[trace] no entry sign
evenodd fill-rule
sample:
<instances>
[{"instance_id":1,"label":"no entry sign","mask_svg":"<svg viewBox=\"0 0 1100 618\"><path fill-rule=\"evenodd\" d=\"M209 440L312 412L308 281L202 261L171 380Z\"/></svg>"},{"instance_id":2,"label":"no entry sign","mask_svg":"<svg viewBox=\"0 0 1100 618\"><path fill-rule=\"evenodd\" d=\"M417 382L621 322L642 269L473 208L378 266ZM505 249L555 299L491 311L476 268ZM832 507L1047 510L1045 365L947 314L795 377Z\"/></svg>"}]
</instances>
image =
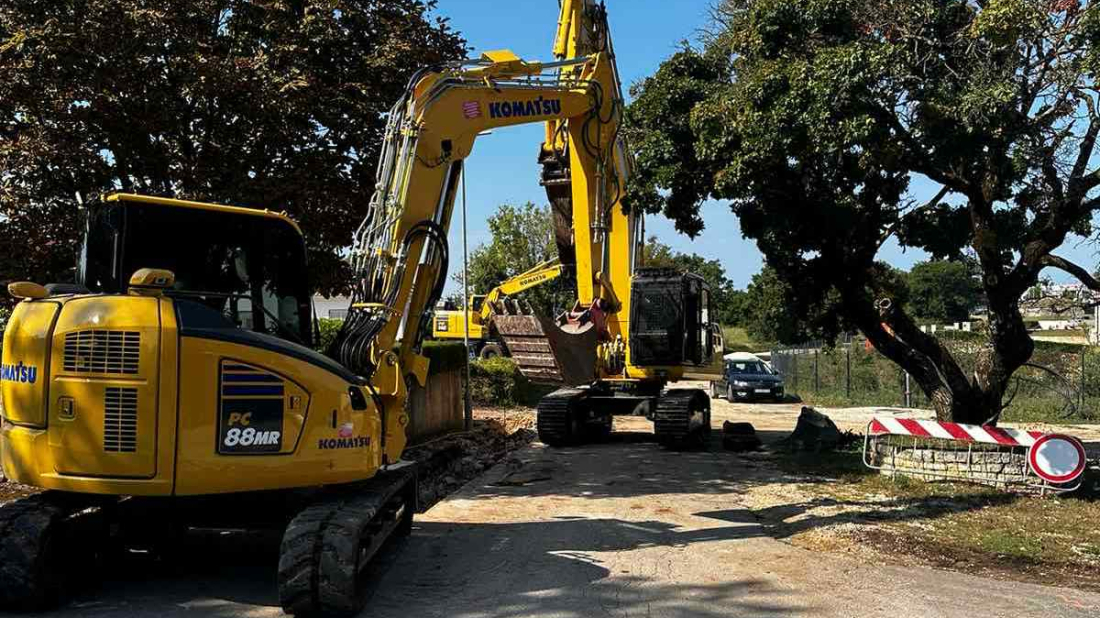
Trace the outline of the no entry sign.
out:
<instances>
[{"instance_id":1,"label":"no entry sign","mask_svg":"<svg viewBox=\"0 0 1100 618\"><path fill-rule=\"evenodd\" d=\"M1037 476L1052 484L1064 484L1076 480L1084 471L1086 467L1086 453L1082 443L1074 437L1058 434L1048 434L1038 438L1030 448L1028 456L1031 469Z\"/></svg>"}]
</instances>

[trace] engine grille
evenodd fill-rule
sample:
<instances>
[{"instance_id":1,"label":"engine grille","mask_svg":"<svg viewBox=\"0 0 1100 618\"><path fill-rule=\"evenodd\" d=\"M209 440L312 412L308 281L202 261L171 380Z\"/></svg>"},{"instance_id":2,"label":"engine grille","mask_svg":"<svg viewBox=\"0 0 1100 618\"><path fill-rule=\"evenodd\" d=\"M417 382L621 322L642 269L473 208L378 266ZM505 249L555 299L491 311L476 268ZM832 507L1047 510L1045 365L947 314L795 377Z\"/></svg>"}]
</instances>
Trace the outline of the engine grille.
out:
<instances>
[{"instance_id":1,"label":"engine grille","mask_svg":"<svg viewBox=\"0 0 1100 618\"><path fill-rule=\"evenodd\" d=\"M134 388L109 387L105 389L104 402L104 448L105 452L126 453L132 453L136 451L137 444L138 398L138 391Z\"/></svg>"},{"instance_id":2,"label":"engine grille","mask_svg":"<svg viewBox=\"0 0 1100 618\"><path fill-rule=\"evenodd\" d=\"M65 333L64 370L68 372L110 374L137 374L139 370L140 350L140 333L135 331L91 330Z\"/></svg>"}]
</instances>

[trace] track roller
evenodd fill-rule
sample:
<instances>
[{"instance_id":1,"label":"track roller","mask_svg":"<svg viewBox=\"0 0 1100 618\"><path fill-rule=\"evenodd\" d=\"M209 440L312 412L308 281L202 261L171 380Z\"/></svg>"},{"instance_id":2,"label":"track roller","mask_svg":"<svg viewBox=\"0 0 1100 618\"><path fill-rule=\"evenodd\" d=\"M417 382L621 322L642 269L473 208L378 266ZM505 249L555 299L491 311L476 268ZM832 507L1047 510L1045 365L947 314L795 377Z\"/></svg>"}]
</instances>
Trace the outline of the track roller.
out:
<instances>
[{"instance_id":1,"label":"track roller","mask_svg":"<svg viewBox=\"0 0 1100 618\"><path fill-rule=\"evenodd\" d=\"M365 571L371 559L392 534L405 535L410 534L416 501L416 476L411 469L383 473L366 483L344 488L300 512L286 528L281 546L278 576L280 602L286 613L299 616L350 616L359 613L366 604L369 590Z\"/></svg>"},{"instance_id":2,"label":"track roller","mask_svg":"<svg viewBox=\"0 0 1100 618\"><path fill-rule=\"evenodd\" d=\"M658 443L671 448L688 448L702 445L710 431L710 404L706 392L698 389L679 389L666 391L659 398L653 415L654 429Z\"/></svg>"}]
</instances>

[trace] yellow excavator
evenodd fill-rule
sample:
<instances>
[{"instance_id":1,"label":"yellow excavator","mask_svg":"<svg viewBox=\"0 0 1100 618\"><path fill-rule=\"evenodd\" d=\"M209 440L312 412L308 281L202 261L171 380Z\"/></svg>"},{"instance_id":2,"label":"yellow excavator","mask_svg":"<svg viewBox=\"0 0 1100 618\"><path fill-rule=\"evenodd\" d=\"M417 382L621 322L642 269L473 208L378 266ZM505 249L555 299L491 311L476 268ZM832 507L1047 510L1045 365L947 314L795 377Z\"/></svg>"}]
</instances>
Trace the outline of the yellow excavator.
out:
<instances>
[{"instance_id":1,"label":"yellow excavator","mask_svg":"<svg viewBox=\"0 0 1100 618\"><path fill-rule=\"evenodd\" d=\"M502 343L494 332L492 321L495 314L530 312L529 307L524 307L512 296L559 278L566 269L556 257L541 263L509 279L495 287L486 294L470 296L469 305L464 311L449 308L437 310L434 315L432 337L438 340L462 341L466 339L467 327L469 331L468 338L474 355L482 359L489 359L504 356L506 351Z\"/></svg>"},{"instance_id":2,"label":"yellow excavator","mask_svg":"<svg viewBox=\"0 0 1100 618\"><path fill-rule=\"evenodd\" d=\"M709 394L698 388L665 389L669 383L687 379L710 381L721 375L723 343L720 327L711 322L710 291L702 277L669 269L646 269L642 263L643 215L625 208L621 201L633 167L632 155L620 131L624 101L616 65L611 61L608 75L594 91L602 111L579 123L574 119L548 118L545 140L540 150L541 179L551 203L559 255L562 264L576 271L577 302L573 310L554 319L531 314L495 316L494 325L522 372L533 381L565 385L539 402L537 421L539 438L549 446L571 445L608 436L615 415L644 415L652 421L658 442L674 448L696 444L711 430ZM556 59L592 56L615 59L605 5L591 1L565 3L554 48ZM576 74L576 67L563 67L561 76Z\"/></svg>"},{"instance_id":3,"label":"yellow excavator","mask_svg":"<svg viewBox=\"0 0 1100 618\"><path fill-rule=\"evenodd\" d=\"M389 537L410 532L416 497L416 469L400 461L407 439L409 387L426 381L428 361L419 351L432 310L441 295L448 266L447 232L465 160L480 133L496 128L551 121L552 133L544 150L544 184L568 195L581 303L558 326L519 343L536 347L571 341L591 342L577 361L590 368L583 388L557 393L539 409L539 433L552 444L576 440L603 421L615 403L652 404L659 436L680 439L702 430L707 412L693 391L660 393L666 382L706 371L716 345L708 320L706 287L699 278L668 272L633 271L642 234L639 215L625 213L618 202L630 168L619 134L622 104L604 8L591 0L563 0L558 40L559 58L547 63L527 62L506 51L487 52L480 59L418 71L388 117L374 193L352 248L354 282L348 317L327 356L314 352L305 243L296 224L282 213L119 193L91 204L75 283L45 286L25 281L8 286L17 303L7 326L0 365L0 464L9 480L41 489L42 493L0 507L0 609L40 609L59 602L75 584L87 584L101 559L122 549L169 550L190 528L275 529L282 535L276 582L283 610L295 615L354 615L366 603L368 563ZM554 364L559 375L578 372L565 356L529 348L527 356Z\"/></svg>"}]
</instances>

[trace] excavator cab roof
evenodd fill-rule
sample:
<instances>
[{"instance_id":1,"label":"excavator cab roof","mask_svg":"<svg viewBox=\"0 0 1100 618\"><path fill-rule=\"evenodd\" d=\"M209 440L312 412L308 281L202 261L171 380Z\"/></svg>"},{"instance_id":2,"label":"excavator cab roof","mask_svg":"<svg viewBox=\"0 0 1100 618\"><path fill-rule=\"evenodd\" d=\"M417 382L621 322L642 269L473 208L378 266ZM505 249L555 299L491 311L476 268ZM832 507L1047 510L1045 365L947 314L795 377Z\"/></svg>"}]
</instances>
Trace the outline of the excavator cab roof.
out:
<instances>
[{"instance_id":1,"label":"excavator cab roof","mask_svg":"<svg viewBox=\"0 0 1100 618\"><path fill-rule=\"evenodd\" d=\"M284 212L276 212L265 209L258 209L194 201L126 193L112 193L104 196L102 201L117 203L121 202L200 210L261 217L282 220L288 224L301 234L301 230L296 221Z\"/></svg>"}]
</instances>

